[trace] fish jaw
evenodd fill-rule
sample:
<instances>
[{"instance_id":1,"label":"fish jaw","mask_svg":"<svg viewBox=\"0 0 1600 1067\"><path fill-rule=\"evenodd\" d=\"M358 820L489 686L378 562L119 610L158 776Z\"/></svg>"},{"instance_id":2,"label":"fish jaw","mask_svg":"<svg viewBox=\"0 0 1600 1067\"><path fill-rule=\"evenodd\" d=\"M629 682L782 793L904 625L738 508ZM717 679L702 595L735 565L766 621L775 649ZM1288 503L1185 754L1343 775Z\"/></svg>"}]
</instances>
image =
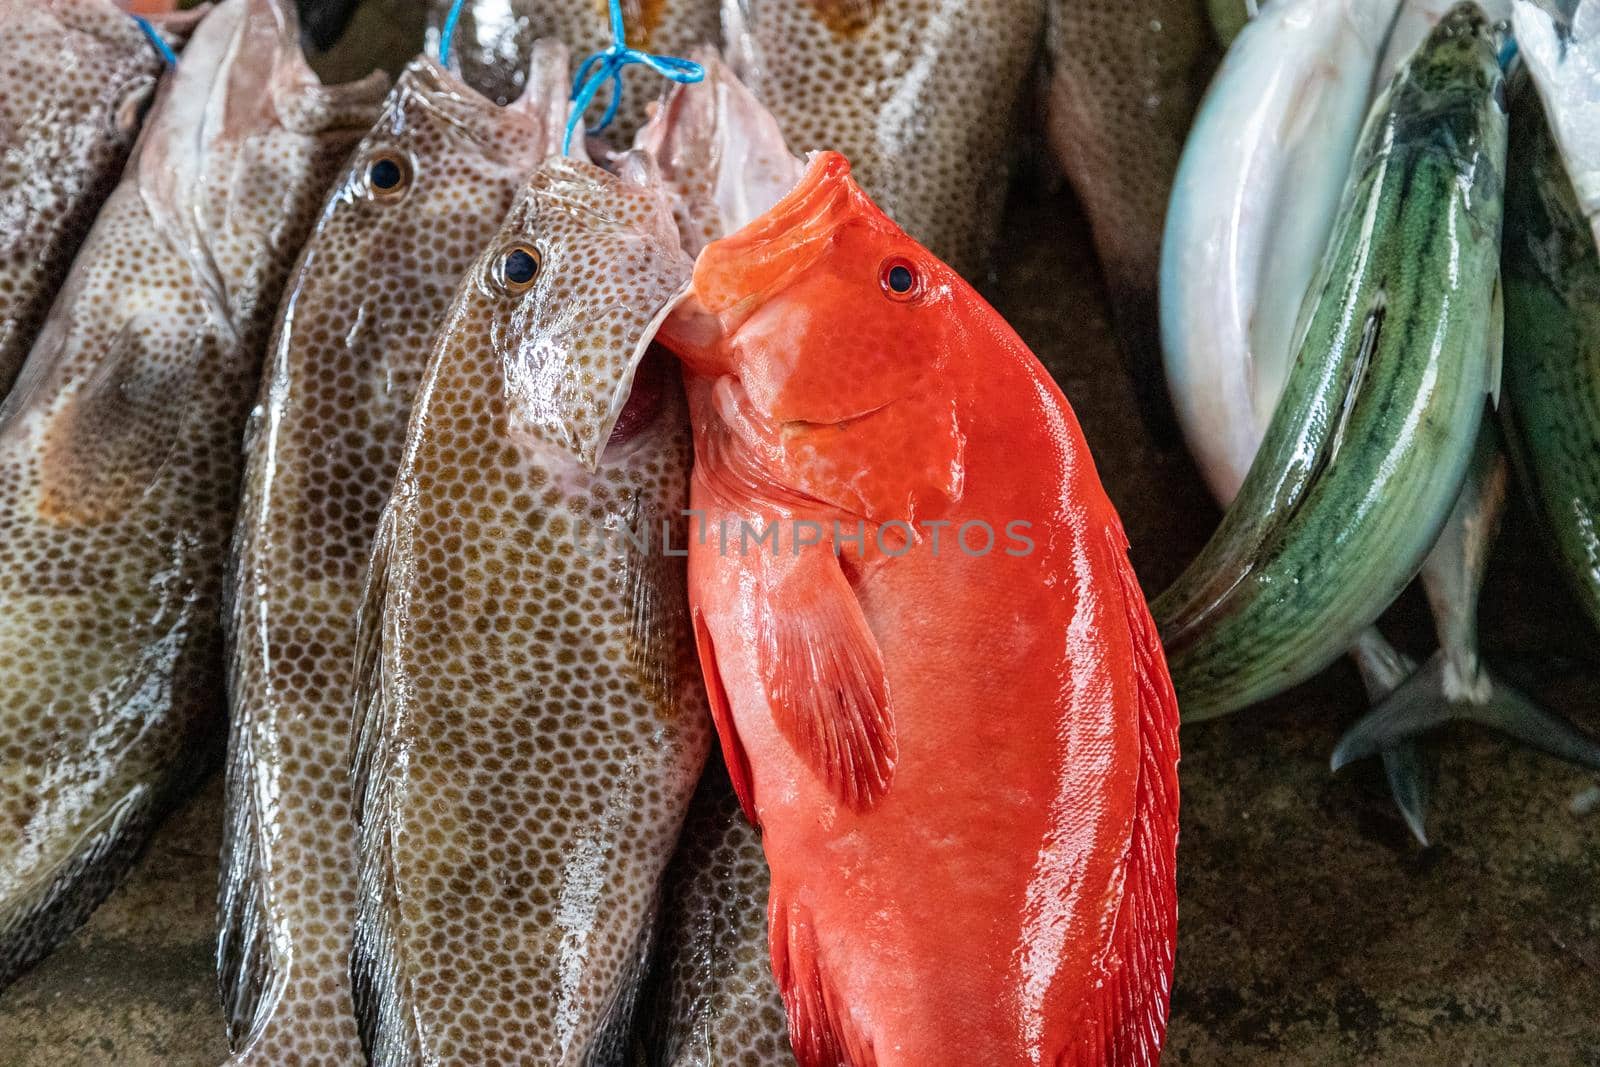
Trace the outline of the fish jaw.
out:
<instances>
[{"instance_id":1,"label":"fish jaw","mask_svg":"<svg viewBox=\"0 0 1600 1067\"><path fill-rule=\"evenodd\" d=\"M734 74L710 45L693 53L706 73L702 81L675 86L635 139L635 147L654 156L671 195L685 250L693 257L711 241L742 228L776 204L799 180L805 165L791 153L775 119Z\"/></svg>"},{"instance_id":2,"label":"fish jaw","mask_svg":"<svg viewBox=\"0 0 1600 1067\"><path fill-rule=\"evenodd\" d=\"M1303 300L1319 266L1344 185L1347 167L1366 113L1367 96L1384 31L1400 0L1291 0L1273 5L1249 23L1231 49L1202 106L1178 169L1164 232L1161 286L1162 333L1169 389L1180 424L1216 499L1226 507L1242 483L1265 431L1297 347L1295 334Z\"/></svg>"},{"instance_id":3,"label":"fish jaw","mask_svg":"<svg viewBox=\"0 0 1600 1067\"><path fill-rule=\"evenodd\" d=\"M837 154L818 153L798 186L769 212L739 232L708 245L696 262L692 299L662 336L694 373L738 381L720 390L727 425L743 442L738 461L764 464L792 489L872 522L907 521L961 495L963 438L947 400L922 387L923 378L962 343L960 310L978 299L960 278L895 227L849 178L849 164ZM910 328L930 338L930 366L920 366L897 355L897 332ZM885 294L881 274L896 264L910 272L917 292L899 303ZM860 317L809 314L807 308L857 308ZM856 389L836 389L839 366L850 367ZM871 454L900 456L894 467L868 462Z\"/></svg>"},{"instance_id":4,"label":"fish jaw","mask_svg":"<svg viewBox=\"0 0 1600 1067\"><path fill-rule=\"evenodd\" d=\"M325 87L308 66L300 45L294 7L279 0L226 0L201 22L184 53L184 60L162 87L162 111L147 126L137 162L138 189L164 240L187 257L220 321L229 322L235 313L229 294L249 286L246 279L228 272L212 249L249 242L249 235L237 233L226 207L228 196L248 195L248 186L265 180L274 154L310 134L338 129L363 130L388 89L388 76L378 71L362 81Z\"/></svg>"},{"instance_id":5,"label":"fish jaw","mask_svg":"<svg viewBox=\"0 0 1600 1067\"><path fill-rule=\"evenodd\" d=\"M688 286L691 264L684 252L653 161L641 152L622 156L614 179L593 164L558 156L535 173L527 193L512 210L507 227L524 235L486 253L469 277L486 294L499 285L496 272L515 246L534 250L541 262L533 285L493 327L493 343L505 346L505 380L521 431L548 439L573 452L590 469L596 468L629 397L633 376L665 318ZM614 280L610 286L586 285L586 279L601 276ZM626 345L615 345L607 331L628 339Z\"/></svg>"}]
</instances>

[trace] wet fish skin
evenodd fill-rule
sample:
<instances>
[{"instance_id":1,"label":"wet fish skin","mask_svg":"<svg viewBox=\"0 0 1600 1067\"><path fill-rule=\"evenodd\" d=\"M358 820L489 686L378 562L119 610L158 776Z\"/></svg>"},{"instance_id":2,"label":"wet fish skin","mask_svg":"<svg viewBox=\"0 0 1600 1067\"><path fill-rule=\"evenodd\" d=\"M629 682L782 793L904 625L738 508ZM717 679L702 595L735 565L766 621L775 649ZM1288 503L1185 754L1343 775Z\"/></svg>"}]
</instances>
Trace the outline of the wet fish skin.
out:
<instances>
[{"instance_id":1,"label":"wet fish skin","mask_svg":"<svg viewBox=\"0 0 1600 1067\"><path fill-rule=\"evenodd\" d=\"M0 25L5 26L0 74L0 399L9 390L97 212L116 185L161 72L163 60L125 12L107 0L0 0ZM171 44L180 48L199 16L193 12L151 17Z\"/></svg>"},{"instance_id":2,"label":"wet fish skin","mask_svg":"<svg viewBox=\"0 0 1600 1067\"><path fill-rule=\"evenodd\" d=\"M456 32L452 59L469 83L497 101L508 101L521 92L529 51L535 39L550 37L565 41L572 50L575 64L610 45L609 10L605 0L466 0ZM622 0L628 45L655 53L682 56L692 48L719 40L717 0ZM626 147L646 120L650 103L667 91L667 82L645 69L636 67L624 78L627 87L616 121L603 134L604 141L615 148ZM430 38L436 38L453 0L428 0ZM595 124L602 116L608 90L602 90L600 98L587 116Z\"/></svg>"},{"instance_id":3,"label":"wet fish skin","mask_svg":"<svg viewBox=\"0 0 1600 1067\"><path fill-rule=\"evenodd\" d=\"M703 81L676 86L635 138L635 148L652 156L660 169L685 251L694 257L710 242L738 229L769 209L798 182L806 164L792 153L775 118L754 96L714 49L708 46L690 53L706 72Z\"/></svg>"},{"instance_id":4,"label":"wet fish skin","mask_svg":"<svg viewBox=\"0 0 1600 1067\"><path fill-rule=\"evenodd\" d=\"M1456 500L1490 385L1488 330L1499 240L1506 123L1502 78L1490 29L1470 3L1449 15L1373 109L1324 265L1300 354L1250 474L1218 531L1184 575L1154 605L1187 719L1222 715L1287 688L1329 664L1414 576Z\"/></svg>"},{"instance_id":5,"label":"wet fish skin","mask_svg":"<svg viewBox=\"0 0 1600 1067\"><path fill-rule=\"evenodd\" d=\"M1600 450L1600 254L1554 139L1530 93L1520 93L1513 112L1513 150L1524 165L1510 176L1507 193L1507 233L1502 261L1506 328L1502 419L1515 469L1564 579L1593 625L1600 627L1600 470L1592 459Z\"/></svg>"},{"instance_id":6,"label":"wet fish skin","mask_svg":"<svg viewBox=\"0 0 1600 1067\"><path fill-rule=\"evenodd\" d=\"M337 167L373 114L383 81L327 89L315 83L297 48L292 11L269 0L227 0L204 19L148 119L137 157L102 211L0 417L0 849L0 978L9 980L72 930L120 879L156 817L209 765L222 727L221 580L242 465L239 442L280 290ZM224 119L199 126L203 113Z\"/></svg>"},{"instance_id":7,"label":"wet fish skin","mask_svg":"<svg viewBox=\"0 0 1600 1067\"><path fill-rule=\"evenodd\" d=\"M1171 417L1160 379L1158 280L1162 232L1172 184L1186 135L1217 58L1204 0L1049 0L1046 47L1049 75L1046 130L1052 148L1086 213L1111 301L1117 334L1145 415L1152 428L1170 434Z\"/></svg>"},{"instance_id":8,"label":"wet fish skin","mask_svg":"<svg viewBox=\"0 0 1600 1067\"><path fill-rule=\"evenodd\" d=\"M434 338L463 272L498 228L525 178L559 147L567 112L568 64L565 46L543 41L536 49L525 96L506 108L494 105L427 56L408 65L331 191L286 290L246 448L248 460L229 585L229 690L232 730L219 908L218 966L238 1065L364 1064L349 986L350 941L356 902L356 847L348 773L355 628L374 531L400 461L411 404ZM398 166L394 188L380 189L374 166Z\"/></svg>"},{"instance_id":9,"label":"wet fish skin","mask_svg":"<svg viewBox=\"0 0 1600 1067\"><path fill-rule=\"evenodd\" d=\"M742 813L720 757L712 757L695 794L679 845L664 881L661 926L651 985L639 1027L645 1062L656 1067L716 1067L734 1062L749 1067L795 1067L783 1003L772 976L766 919L768 873L759 835ZM770 209L799 180L805 165L789 151L776 121L710 48L691 54L707 71L703 82L677 86L636 138L636 146L656 159L671 200L683 247L691 255Z\"/></svg>"},{"instance_id":10,"label":"wet fish skin","mask_svg":"<svg viewBox=\"0 0 1600 1067\"><path fill-rule=\"evenodd\" d=\"M677 851L663 883L663 913L649 1019L645 1029L646 1063L653 1067L717 1067L736 1063L748 1067L795 1067L784 1006L771 970L766 920L768 871L759 834L744 815L720 759L712 759L696 791Z\"/></svg>"},{"instance_id":11,"label":"wet fish skin","mask_svg":"<svg viewBox=\"0 0 1600 1067\"><path fill-rule=\"evenodd\" d=\"M710 729L687 626L682 559L689 448L683 401L667 360L643 355L657 320L687 282L690 265L647 157L628 155L616 176L585 162L555 158L539 170L458 290L419 393L400 470L377 538L358 642L358 721L353 759L362 878L352 967L357 1006L372 1064L609 1063L624 1054L655 917L659 885L708 750ZM536 277L520 295L510 285L519 251L540 258ZM625 529L660 539L665 522L675 556L626 538Z\"/></svg>"},{"instance_id":12,"label":"wet fish skin","mask_svg":"<svg viewBox=\"0 0 1600 1067\"><path fill-rule=\"evenodd\" d=\"M1512 16L1516 39L1530 75L1542 98L1554 136L1562 154L1578 204L1589 221L1596 242L1600 244L1600 135L1595 132L1600 112L1600 88L1597 84L1597 68L1600 64L1600 3L1595 0L1571 0L1565 5L1570 15L1565 26L1559 25L1548 8L1523 0L1515 0Z\"/></svg>"},{"instance_id":13,"label":"wet fish skin","mask_svg":"<svg viewBox=\"0 0 1600 1067\"><path fill-rule=\"evenodd\" d=\"M771 872L768 938L800 1065L1154 1064L1163 1041L1175 926L1177 708L1116 518L1064 399L1027 348L973 289L892 223L850 179L847 160L818 152L798 186L767 214L699 254L691 295L663 328L663 341L685 361L696 440L692 498L706 533L690 540L690 611L725 759L746 812L760 825ZM1003 555L933 546L937 530L1023 521L1050 534Z\"/></svg>"},{"instance_id":14,"label":"wet fish skin","mask_svg":"<svg viewBox=\"0 0 1600 1067\"><path fill-rule=\"evenodd\" d=\"M1229 505L1244 480L1279 399L1297 348L1296 332L1302 306L1323 257L1367 110L1375 69L1400 0L1278 0L1244 28L1212 83L1184 148L1166 218L1161 263L1161 326L1167 385L1187 443L1219 504Z\"/></svg>"},{"instance_id":15,"label":"wet fish skin","mask_svg":"<svg viewBox=\"0 0 1600 1067\"><path fill-rule=\"evenodd\" d=\"M970 280L984 279L1006 191L1015 120L1043 28L1044 0L975 0L945 5L929 0L723 0L725 55L738 77L771 110L794 151L834 150L849 158L857 181L901 227Z\"/></svg>"}]
</instances>

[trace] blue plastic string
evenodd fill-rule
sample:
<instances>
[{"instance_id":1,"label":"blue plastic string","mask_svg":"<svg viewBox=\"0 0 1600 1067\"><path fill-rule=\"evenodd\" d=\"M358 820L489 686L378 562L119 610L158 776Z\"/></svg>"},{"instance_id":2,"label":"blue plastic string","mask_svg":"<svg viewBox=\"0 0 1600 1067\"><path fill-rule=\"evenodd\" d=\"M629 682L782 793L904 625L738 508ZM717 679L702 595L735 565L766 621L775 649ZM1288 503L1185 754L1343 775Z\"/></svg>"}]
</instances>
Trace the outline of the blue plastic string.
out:
<instances>
[{"instance_id":1,"label":"blue plastic string","mask_svg":"<svg viewBox=\"0 0 1600 1067\"><path fill-rule=\"evenodd\" d=\"M1502 71L1509 72L1512 64L1518 57L1519 51L1515 39L1508 36L1502 46L1498 55L1498 61Z\"/></svg>"},{"instance_id":2,"label":"blue plastic string","mask_svg":"<svg viewBox=\"0 0 1600 1067\"><path fill-rule=\"evenodd\" d=\"M571 101L574 105L568 118L563 145L563 154L570 153L572 139L586 111L606 82L612 82L612 90L606 110L597 126L590 128L589 133L598 133L613 121L619 108L623 89L622 71L628 66L636 64L646 66L668 80L681 84L690 84L702 81L706 73L700 64L683 58L656 55L627 46L625 25L620 0L610 0L610 25L613 41L606 49L591 56L581 65L574 79Z\"/></svg>"},{"instance_id":3,"label":"blue plastic string","mask_svg":"<svg viewBox=\"0 0 1600 1067\"><path fill-rule=\"evenodd\" d=\"M178 62L178 58L172 48L147 19L134 14L132 18L159 54L166 65L174 68Z\"/></svg>"},{"instance_id":4,"label":"blue plastic string","mask_svg":"<svg viewBox=\"0 0 1600 1067\"><path fill-rule=\"evenodd\" d=\"M451 49L456 28L465 5L465 0L454 0L448 12L441 29L439 43L439 57L441 64L447 68L450 66Z\"/></svg>"}]
</instances>

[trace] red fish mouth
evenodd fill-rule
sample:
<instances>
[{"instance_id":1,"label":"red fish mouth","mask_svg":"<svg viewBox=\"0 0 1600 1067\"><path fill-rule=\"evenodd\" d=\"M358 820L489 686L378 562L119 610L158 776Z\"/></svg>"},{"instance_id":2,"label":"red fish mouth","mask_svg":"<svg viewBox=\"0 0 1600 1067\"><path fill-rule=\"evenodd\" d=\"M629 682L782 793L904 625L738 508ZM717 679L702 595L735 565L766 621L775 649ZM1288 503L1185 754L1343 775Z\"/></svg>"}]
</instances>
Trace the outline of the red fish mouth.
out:
<instances>
[{"instance_id":1,"label":"red fish mouth","mask_svg":"<svg viewBox=\"0 0 1600 1067\"><path fill-rule=\"evenodd\" d=\"M692 286L697 304L720 319L725 331L735 327L761 299L781 290L825 253L835 232L849 223L873 219L878 214L849 176L851 166L845 157L834 151L815 152L799 182L770 210L735 233L707 245L697 260Z\"/></svg>"}]
</instances>

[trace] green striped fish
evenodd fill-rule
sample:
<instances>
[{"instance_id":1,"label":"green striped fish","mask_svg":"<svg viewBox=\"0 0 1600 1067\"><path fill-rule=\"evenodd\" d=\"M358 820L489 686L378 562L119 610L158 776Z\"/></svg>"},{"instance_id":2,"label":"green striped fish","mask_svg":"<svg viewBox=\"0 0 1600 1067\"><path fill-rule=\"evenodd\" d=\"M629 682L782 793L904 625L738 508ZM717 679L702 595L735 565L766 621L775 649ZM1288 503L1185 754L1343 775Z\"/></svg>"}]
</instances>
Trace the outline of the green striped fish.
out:
<instances>
[{"instance_id":1,"label":"green striped fish","mask_svg":"<svg viewBox=\"0 0 1600 1067\"><path fill-rule=\"evenodd\" d=\"M1457 499L1492 383L1488 340L1498 258L1507 131L1504 84L1493 33L1478 7L1464 3L1447 16L1379 99L1366 125L1332 239L1305 309L1301 346L1284 393L1249 475L1218 531L1181 578L1153 605L1187 720L1203 719L1235 711L1306 680L1335 660L1415 576Z\"/></svg>"}]
</instances>

